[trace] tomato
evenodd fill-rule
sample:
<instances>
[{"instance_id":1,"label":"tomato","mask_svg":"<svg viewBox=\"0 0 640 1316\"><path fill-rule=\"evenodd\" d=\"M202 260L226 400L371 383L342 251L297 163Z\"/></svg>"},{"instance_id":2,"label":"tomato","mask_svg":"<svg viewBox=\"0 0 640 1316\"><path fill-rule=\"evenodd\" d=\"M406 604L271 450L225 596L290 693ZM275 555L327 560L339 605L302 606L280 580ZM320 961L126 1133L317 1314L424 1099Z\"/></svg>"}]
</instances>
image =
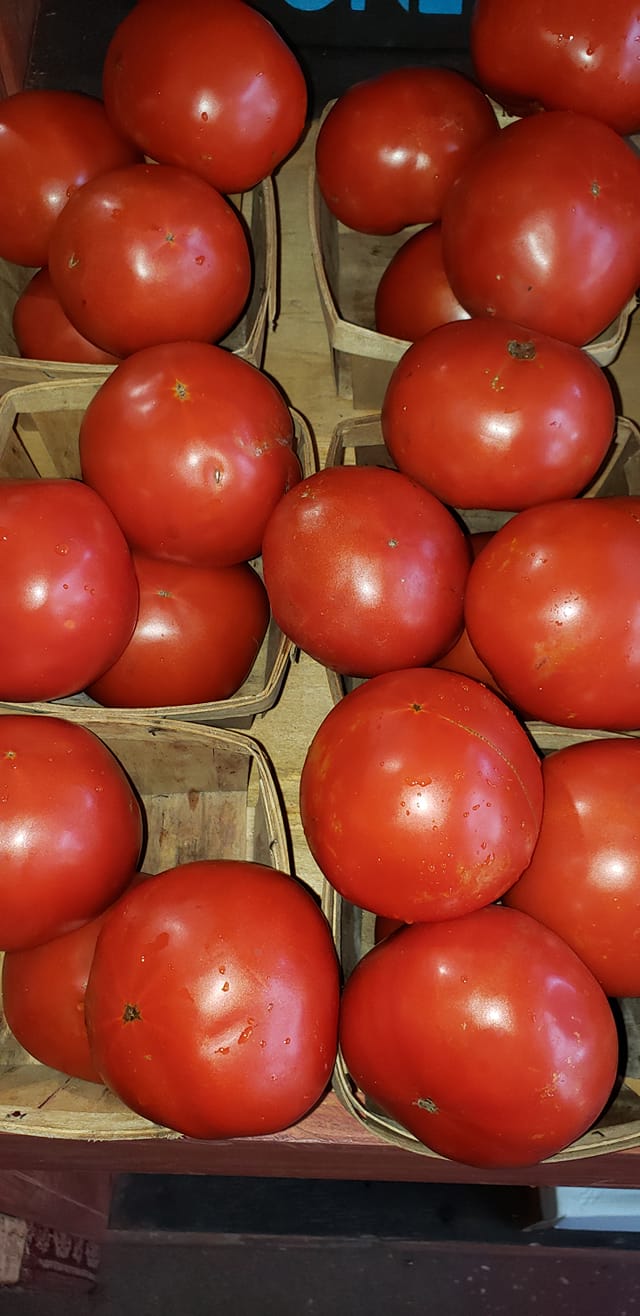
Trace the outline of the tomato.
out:
<instances>
[{"instance_id":1,"label":"tomato","mask_svg":"<svg viewBox=\"0 0 640 1316\"><path fill-rule=\"evenodd\" d=\"M43 266L47 264L49 239L54 222L73 193L90 179L115 168L129 165L140 159L139 151L112 126L101 101L74 91L47 89L21 90L0 102L0 173L3 189L2 206L0 210L0 257L25 266Z\"/></svg>"},{"instance_id":2,"label":"tomato","mask_svg":"<svg viewBox=\"0 0 640 1316\"><path fill-rule=\"evenodd\" d=\"M138 587L130 551L112 512L94 491L77 480L66 479L0 480L0 601L3 623L0 633L0 699L11 701L50 700L81 691L117 659L133 633L138 609Z\"/></svg>"},{"instance_id":3,"label":"tomato","mask_svg":"<svg viewBox=\"0 0 640 1316\"><path fill-rule=\"evenodd\" d=\"M314 736L304 762L300 784L301 819L307 843L323 874L344 898L374 913L408 922L456 917L497 899L527 867L538 833L542 811L542 775L538 754L512 711L485 686L450 672L421 668L380 675L353 690L331 709Z\"/></svg>"},{"instance_id":4,"label":"tomato","mask_svg":"<svg viewBox=\"0 0 640 1316\"><path fill-rule=\"evenodd\" d=\"M443 656L434 662L433 666L452 671L481 682L493 689L500 695L502 692L490 671L480 659L474 649L465 626L456 642ZM493 531L471 533L469 539L472 557L475 558L492 536Z\"/></svg>"},{"instance_id":5,"label":"tomato","mask_svg":"<svg viewBox=\"0 0 640 1316\"><path fill-rule=\"evenodd\" d=\"M217 568L196 567L133 554L141 602L136 627L127 647L114 665L89 687L88 694L103 705L125 707L168 706L224 700L236 692L249 674L264 639L270 615L266 592L259 576L249 563Z\"/></svg>"},{"instance_id":6,"label":"tomato","mask_svg":"<svg viewBox=\"0 0 640 1316\"><path fill-rule=\"evenodd\" d=\"M120 22L107 49L103 70L103 94L107 110L114 124L148 155L158 160L190 168L224 193L247 190L272 173L297 144L304 130L307 108L307 86L299 62L287 44L262 13L239 1L194 0L177 7L173 0L156 1L153 5L138 5Z\"/></svg>"},{"instance_id":7,"label":"tomato","mask_svg":"<svg viewBox=\"0 0 640 1316\"><path fill-rule=\"evenodd\" d=\"M476 0L470 30L470 51L479 82L501 102L510 106L514 112L525 113L533 109L572 109L600 119L622 135L640 130L640 69L637 56L640 37L640 17L634 0L618 0L609 8L594 0L520 0L516 7L508 0Z\"/></svg>"},{"instance_id":8,"label":"tomato","mask_svg":"<svg viewBox=\"0 0 640 1316\"><path fill-rule=\"evenodd\" d=\"M436 222L416 232L402 244L390 261L381 278L376 291L374 311L377 332L413 342L438 325L468 317L468 312L462 307L453 293L445 272L442 256L442 236L440 223Z\"/></svg>"},{"instance_id":9,"label":"tomato","mask_svg":"<svg viewBox=\"0 0 640 1316\"><path fill-rule=\"evenodd\" d=\"M602 368L581 349L504 320L475 318L435 328L407 350L392 373L383 401L381 420L384 440L397 466L448 504L462 508L520 509L534 504L577 495L592 481L612 444L615 424L615 406L611 386Z\"/></svg>"},{"instance_id":10,"label":"tomato","mask_svg":"<svg viewBox=\"0 0 640 1316\"><path fill-rule=\"evenodd\" d=\"M7 714L0 717L0 794L3 804L0 820L0 947L8 951L33 946L73 929L102 912L121 893L136 866L142 843L142 812L138 798L123 768L99 737L81 724L45 714Z\"/></svg>"},{"instance_id":11,"label":"tomato","mask_svg":"<svg viewBox=\"0 0 640 1316\"><path fill-rule=\"evenodd\" d=\"M614 1088L618 1061L617 1029L606 996L588 968L556 934L519 911L492 906L453 920L412 926L381 942L360 961L345 985L339 1039L348 1071L367 1096L433 1151L469 1165L486 1167L531 1165L562 1150L588 1130L601 1113Z\"/></svg>"},{"instance_id":12,"label":"tomato","mask_svg":"<svg viewBox=\"0 0 640 1316\"><path fill-rule=\"evenodd\" d=\"M322 1095L331 1075L336 1052L339 992L337 959L327 922L309 891L288 875L252 862L219 860L189 863L168 870L126 894L111 911L99 935L85 998L87 1026L94 1063L109 1087L134 1111L191 1137L214 1138L261 1134L282 1130L302 1117Z\"/></svg>"},{"instance_id":13,"label":"tomato","mask_svg":"<svg viewBox=\"0 0 640 1316\"><path fill-rule=\"evenodd\" d=\"M141 351L119 365L102 385L85 411L80 431L80 454L83 479L99 492L112 509L133 549L147 554L203 566L226 566L256 557L260 552L265 523L280 497L302 474L293 446L294 428L291 413L278 387L262 371L222 348L200 343L172 343Z\"/></svg>"},{"instance_id":14,"label":"tomato","mask_svg":"<svg viewBox=\"0 0 640 1316\"><path fill-rule=\"evenodd\" d=\"M462 597L469 568L469 553L463 531L446 508L428 492L396 471L373 467L334 466L306 478L284 497L269 518L263 541L263 572L273 614L284 633L309 655L330 668L351 675L368 676L399 667L425 664L447 649L462 629Z\"/></svg>"},{"instance_id":15,"label":"tomato","mask_svg":"<svg viewBox=\"0 0 640 1316\"><path fill-rule=\"evenodd\" d=\"M548 755L543 762L544 808L539 837L530 863L518 883L503 897L508 905L529 914L559 934L587 964L609 997L635 997L640 995L640 968L637 931L640 924L640 854L638 846L638 818L640 814L640 741L615 737L572 744Z\"/></svg>"},{"instance_id":16,"label":"tomato","mask_svg":"<svg viewBox=\"0 0 640 1316\"><path fill-rule=\"evenodd\" d=\"M321 124L316 141L315 158L317 182L328 209L349 228L372 234L394 233L411 224L427 223L439 219L447 190L480 145L498 133L498 124L490 103L480 89L460 73L440 67L400 67L352 85L337 98Z\"/></svg>"},{"instance_id":17,"label":"tomato","mask_svg":"<svg viewBox=\"0 0 640 1316\"><path fill-rule=\"evenodd\" d=\"M627 730L640 727L640 649L634 639L640 628L640 598L637 587L640 570L640 497L627 496L558 501L520 512L493 536L471 567L465 595L465 617L471 643L511 702L534 718L565 726Z\"/></svg>"},{"instance_id":18,"label":"tomato","mask_svg":"<svg viewBox=\"0 0 640 1316\"><path fill-rule=\"evenodd\" d=\"M470 160L447 194L442 213L443 260L454 294L472 315L504 318L582 346L607 328L635 293L640 271L640 160L629 145L604 123L569 111L551 111L508 124Z\"/></svg>"},{"instance_id":19,"label":"tomato","mask_svg":"<svg viewBox=\"0 0 640 1316\"><path fill-rule=\"evenodd\" d=\"M13 313L13 331L20 354L25 357L38 359L96 364L115 364L118 358L91 343L77 331L63 310L53 288L48 270L44 268L35 273L23 290L16 302Z\"/></svg>"},{"instance_id":20,"label":"tomato","mask_svg":"<svg viewBox=\"0 0 640 1316\"><path fill-rule=\"evenodd\" d=\"M119 358L144 347L181 338L206 341L222 339L239 318L249 296L252 274L250 247L242 220L225 198L192 172L169 165L137 164L101 175L74 193L53 227L49 247L48 265L53 286L67 316L82 335Z\"/></svg>"}]
</instances>

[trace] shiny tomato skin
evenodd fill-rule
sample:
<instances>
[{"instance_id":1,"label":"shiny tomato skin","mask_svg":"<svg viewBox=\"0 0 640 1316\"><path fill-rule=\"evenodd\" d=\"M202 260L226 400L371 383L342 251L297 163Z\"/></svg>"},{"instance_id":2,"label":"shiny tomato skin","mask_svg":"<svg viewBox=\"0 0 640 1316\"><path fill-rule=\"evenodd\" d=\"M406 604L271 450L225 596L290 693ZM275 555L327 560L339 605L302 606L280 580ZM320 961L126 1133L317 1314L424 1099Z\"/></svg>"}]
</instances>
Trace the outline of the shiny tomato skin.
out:
<instances>
[{"instance_id":1,"label":"shiny tomato skin","mask_svg":"<svg viewBox=\"0 0 640 1316\"><path fill-rule=\"evenodd\" d=\"M395 233L408 225L429 223L440 218L444 199L449 187L476 150L499 131L495 114L484 93L462 74L444 68L400 67L352 85L336 99L321 124L316 141L315 162L318 185L329 210L349 228L371 234Z\"/></svg>"},{"instance_id":2,"label":"shiny tomato skin","mask_svg":"<svg viewBox=\"0 0 640 1316\"><path fill-rule=\"evenodd\" d=\"M544 808L539 837L529 866L504 898L505 903L534 917L561 936L587 964L609 997L640 996L640 966L637 943L640 923L640 854L638 844L638 819L640 815L640 741L615 737L575 743L547 755L543 762Z\"/></svg>"},{"instance_id":3,"label":"shiny tomato skin","mask_svg":"<svg viewBox=\"0 0 640 1316\"><path fill-rule=\"evenodd\" d=\"M636 585L640 572L640 497L631 496L564 500L521 511L496 533L470 568L465 595L465 617L471 643L509 699L530 717L560 725L596 729L633 730L640 726L640 651L634 640L640 626L640 599Z\"/></svg>"},{"instance_id":4,"label":"shiny tomato skin","mask_svg":"<svg viewBox=\"0 0 640 1316\"><path fill-rule=\"evenodd\" d=\"M265 524L279 499L302 476L299 461L293 450L294 430L291 413L278 387L263 372L229 352L209 344L173 343L136 353L114 370L88 405L80 430L80 454L83 479L98 491L112 509L133 549L150 555L205 566L226 566L259 556Z\"/></svg>"},{"instance_id":5,"label":"shiny tomato skin","mask_svg":"<svg viewBox=\"0 0 640 1316\"><path fill-rule=\"evenodd\" d=\"M115 356L124 357L141 348L182 338L208 342L222 339L240 317L250 292L252 273L251 251L243 222L226 198L190 171L169 165L137 164L100 175L75 193L56 221L49 242L48 265L53 287L66 314L81 334Z\"/></svg>"},{"instance_id":6,"label":"shiny tomato skin","mask_svg":"<svg viewBox=\"0 0 640 1316\"><path fill-rule=\"evenodd\" d=\"M375 324L378 332L407 341L414 341L441 324L468 318L468 312L462 307L453 293L445 272L442 256L442 236L440 222L435 222L408 238L397 251L386 268L377 287L374 308Z\"/></svg>"},{"instance_id":7,"label":"shiny tomato skin","mask_svg":"<svg viewBox=\"0 0 640 1316\"><path fill-rule=\"evenodd\" d=\"M297 144L304 129L307 110L307 84L296 55L264 15L240 1L190 0L188 5L176 6L173 0L158 0L152 5L137 5L117 27L107 50L103 68L103 95L110 119L148 155L157 160L189 168L224 193L248 190L272 173Z\"/></svg>"},{"instance_id":8,"label":"shiny tomato skin","mask_svg":"<svg viewBox=\"0 0 640 1316\"><path fill-rule=\"evenodd\" d=\"M140 592L138 620L132 638L116 663L88 688L87 693L99 703L112 707L153 707L214 702L233 696L251 671L265 635L270 615L267 594L258 573L247 563L217 568L200 567L132 554Z\"/></svg>"},{"instance_id":9,"label":"shiny tomato skin","mask_svg":"<svg viewBox=\"0 0 640 1316\"><path fill-rule=\"evenodd\" d=\"M0 793L3 803L0 831L0 947L6 951L31 947L71 930L102 912L123 890L136 866L142 843L142 812L138 797L119 762L97 735L81 724L46 714L7 714L0 717Z\"/></svg>"},{"instance_id":10,"label":"shiny tomato skin","mask_svg":"<svg viewBox=\"0 0 640 1316\"><path fill-rule=\"evenodd\" d=\"M615 1085L618 1061L618 1038L612 1011L600 986L582 961L556 934L521 912L493 905L460 918L405 928L380 943L359 962L343 990L339 1043L353 1081L377 1104L435 1152L468 1165L487 1167L531 1165L559 1152L585 1133L599 1117Z\"/></svg>"},{"instance_id":11,"label":"shiny tomato skin","mask_svg":"<svg viewBox=\"0 0 640 1316\"><path fill-rule=\"evenodd\" d=\"M244 1136L278 1131L299 1120L322 1095L330 1078L336 1051L339 998L338 963L329 928L311 893L288 875L252 862L219 860L190 863L168 870L126 894L106 919L98 940L85 1000L88 1033L94 1062L104 1081L132 1110L191 1137L212 1138Z\"/></svg>"},{"instance_id":12,"label":"shiny tomato skin","mask_svg":"<svg viewBox=\"0 0 640 1316\"><path fill-rule=\"evenodd\" d=\"M516 7L508 0L475 0L470 31L470 49L476 74L482 86L515 113L525 113L538 109L570 109L599 118L623 136L640 130L640 67L637 58L640 24L637 7L633 0L618 0L610 7L581 0L520 0Z\"/></svg>"},{"instance_id":13,"label":"shiny tomato skin","mask_svg":"<svg viewBox=\"0 0 640 1316\"><path fill-rule=\"evenodd\" d=\"M50 234L55 221L73 193L90 179L118 167L131 165L140 159L139 150L113 127L100 100L77 92L53 89L26 89L5 98L0 104L0 172L3 182L3 198L0 213L0 257L17 264L36 267L47 265Z\"/></svg>"},{"instance_id":14,"label":"shiny tomato skin","mask_svg":"<svg viewBox=\"0 0 640 1316\"><path fill-rule=\"evenodd\" d=\"M442 214L443 260L453 291L472 316L501 317L580 346L587 344L610 325L635 293L639 275L640 223L640 160L629 145L603 122L571 111L550 111L511 123L477 152L448 191Z\"/></svg>"},{"instance_id":15,"label":"shiny tomato skin","mask_svg":"<svg viewBox=\"0 0 640 1316\"><path fill-rule=\"evenodd\" d=\"M444 668L483 683L502 695L500 688L489 670L478 656L474 649L465 626L456 642L444 655L433 663L434 667ZM473 560L492 537L493 531L480 531L469 534L469 542Z\"/></svg>"},{"instance_id":16,"label":"shiny tomato skin","mask_svg":"<svg viewBox=\"0 0 640 1316\"><path fill-rule=\"evenodd\" d=\"M29 358L90 364L117 364L118 358L92 343L79 333L66 315L54 290L48 270L44 268L36 272L17 299L13 312L12 325L15 338L21 356Z\"/></svg>"},{"instance_id":17,"label":"shiny tomato skin","mask_svg":"<svg viewBox=\"0 0 640 1316\"><path fill-rule=\"evenodd\" d=\"M5 480L0 480L0 598L4 623L0 633L0 699L11 701L46 700L65 697L81 690L117 659L133 633L138 609L138 587L130 551L118 524L104 500L81 481L69 479Z\"/></svg>"},{"instance_id":18,"label":"shiny tomato skin","mask_svg":"<svg viewBox=\"0 0 640 1316\"><path fill-rule=\"evenodd\" d=\"M578 347L500 319L475 318L434 328L406 351L394 370L384 396L381 418L384 440L397 466L448 504L464 509L479 508L515 510L551 500L576 496L593 480L612 444L615 424L615 405L611 386L602 368Z\"/></svg>"},{"instance_id":19,"label":"shiny tomato skin","mask_svg":"<svg viewBox=\"0 0 640 1316\"><path fill-rule=\"evenodd\" d=\"M456 917L497 899L527 866L536 841L542 813L542 781L539 757L513 712L485 686L451 672L423 668L390 673L373 678L346 695L323 720L308 749L300 780L300 812L306 840L320 870L345 899L376 914L408 922Z\"/></svg>"},{"instance_id":20,"label":"shiny tomato skin","mask_svg":"<svg viewBox=\"0 0 640 1316\"><path fill-rule=\"evenodd\" d=\"M263 542L263 571L272 611L279 626L296 645L329 668L352 675L371 676L384 671L427 663L447 649L462 627L462 598L470 560L465 535L449 511L434 496L400 473L385 468L332 466L304 479L281 500L268 521Z\"/></svg>"}]
</instances>

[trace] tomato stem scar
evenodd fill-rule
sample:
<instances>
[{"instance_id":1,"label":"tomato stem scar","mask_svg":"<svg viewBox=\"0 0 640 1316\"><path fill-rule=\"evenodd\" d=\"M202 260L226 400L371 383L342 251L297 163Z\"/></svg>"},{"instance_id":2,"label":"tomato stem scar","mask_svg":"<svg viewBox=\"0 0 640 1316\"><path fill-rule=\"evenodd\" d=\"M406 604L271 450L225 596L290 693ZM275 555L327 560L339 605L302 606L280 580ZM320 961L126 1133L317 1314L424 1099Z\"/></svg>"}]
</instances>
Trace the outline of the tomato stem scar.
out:
<instances>
[{"instance_id":1,"label":"tomato stem scar","mask_svg":"<svg viewBox=\"0 0 640 1316\"><path fill-rule=\"evenodd\" d=\"M142 1017L139 1009L135 1004L127 1003L125 1006L122 1016L122 1021L126 1023L140 1020Z\"/></svg>"}]
</instances>

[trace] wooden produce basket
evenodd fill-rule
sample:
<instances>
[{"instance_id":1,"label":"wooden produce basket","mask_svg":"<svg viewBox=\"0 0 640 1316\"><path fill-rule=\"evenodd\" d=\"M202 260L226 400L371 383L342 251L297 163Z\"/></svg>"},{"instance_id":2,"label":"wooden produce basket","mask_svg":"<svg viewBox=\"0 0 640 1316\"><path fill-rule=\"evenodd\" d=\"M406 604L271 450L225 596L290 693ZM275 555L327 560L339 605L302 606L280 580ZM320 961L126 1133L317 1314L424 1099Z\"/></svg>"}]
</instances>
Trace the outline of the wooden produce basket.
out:
<instances>
[{"instance_id":1,"label":"wooden produce basket","mask_svg":"<svg viewBox=\"0 0 640 1316\"><path fill-rule=\"evenodd\" d=\"M253 283L248 304L239 322L220 344L259 368L263 365L267 333L277 314L277 263L278 259L275 191L272 179L268 177L253 190L229 198L243 217L250 235L253 255ZM113 366L63 362L21 357L13 334L12 321L16 301L35 271L0 259L0 394L20 385L45 380L66 381L73 378L104 378L113 370Z\"/></svg>"},{"instance_id":2,"label":"wooden produce basket","mask_svg":"<svg viewBox=\"0 0 640 1316\"><path fill-rule=\"evenodd\" d=\"M640 1000L634 999L617 1002L618 1023L622 1036L626 1035L626 1060L625 1071L614 1099L593 1128L564 1150L546 1159L550 1162L560 1162L606 1154L625 1148L640 1146L640 1053L638 1047L638 1035L640 1024ZM358 1090L339 1050L332 1080L333 1089L344 1107L361 1125L384 1141L404 1150L441 1160L447 1159L428 1148L398 1122L382 1112ZM342 899L338 892L325 880L322 891L322 907L331 925L345 980L358 962L374 944L375 916ZM574 743L639 733L617 733L595 730L570 730L532 721L527 727L541 753L548 753Z\"/></svg>"},{"instance_id":3,"label":"wooden produce basket","mask_svg":"<svg viewBox=\"0 0 640 1316\"><path fill-rule=\"evenodd\" d=\"M382 334L375 330L374 302L379 281L395 252L424 225L408 227L393 235L366 235L350 229L337 220L329 210L319 190L313 157L308 178L308 221L314 269L333 365L338 396L351 400L357 410L380 408L393 369L410 345L409 341ZM634 296L607 329L584 349L602 366L612 364L622 347L637 300ZM499 107L493 106L502 127L513 120ZM331 107L333 100L324 109L320 123Z\"/></svg>"},{"instance_id":4,"label":"wooden produce basket","mask_svg":"<svg viewBox=\"0 0 640 1316\"><path fill-rule=\"evenodd\" d=\"M260 745L241 732L145 718L105 718L86 724L114 754L128 774L141 801L145 820L146 839L141 869L151 875L180 863L217 858L255 861L290 874L291 869L287 831L271 766ZM0 1011L0 1146L2 1133L15 1133L56 1139L123 1140L142 1138L175 1138L181 1136L133 1113L103 1086L66 1076L34 1060L14 1039Z\"/></svg>"},{"instance_id":5,"label":"wooden produce basket","mask_svg":"<svg viewBox=\"0 0 640 1316\"><path fill-rule=\"evenodd\" d=\"M0 477L16 479L31 478L80 478L78 435L84 411L101 385L101 379L94 378L39 382L13 389L0 398ZM271 618L263 643L247 679L235 694L223 701L137 709L106 709L92 700L83 692L58 701L5 703L4 707L19 711L43 712L56 711L81 721L99 720L109 715L119 718L139 715L248 729L257 715L263 713L276 702L296 648ZM308 426L300 414L293 410L296 449L305 477L316 469L315 447ZM261 574L261 561L259 557L252 564Z\"/></svg>"}]
</instances>

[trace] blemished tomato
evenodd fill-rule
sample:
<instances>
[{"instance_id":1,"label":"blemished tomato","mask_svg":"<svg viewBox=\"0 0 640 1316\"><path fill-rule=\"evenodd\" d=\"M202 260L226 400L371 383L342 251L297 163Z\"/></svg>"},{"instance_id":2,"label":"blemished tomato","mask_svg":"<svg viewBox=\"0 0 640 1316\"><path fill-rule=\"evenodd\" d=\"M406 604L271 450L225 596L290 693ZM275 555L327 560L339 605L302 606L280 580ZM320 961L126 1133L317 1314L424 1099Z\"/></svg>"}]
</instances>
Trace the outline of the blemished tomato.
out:
<instances>
[{"instance_id":1,"label":"blemished tomato","mask_svg":"<svg viewBox=\"0 0 640 1316\"><path fill-rule=\"evenodd\" d=\"M115 125L153 159L188 167L224 193L248 190L271 173L294 148L303 133L307 110L307 85L297 57L264 15L241 1L193 0L179 7L171 0L155 0L154 4L134 7L117 28L108 47L103 68L103 92L106 108Z\"/></svg>"},{"instance_id":2,"label":"blemished tomato","mask_svg":"<svg viewBox=\"0 0 640 1316\"><path fill-rule=\"evenodd\" d=\"M142 810L133 786L117 759L97 735L81 724L46 714L7 714L0 717L0 793L3 803L0 824L0 948L6 951L30 947L72 930L102 912L124 889L137 865L142 843Z\"/></svg>"},{"instance_id":3,"label":"blemished tomato","mask_svg":"<svg viewBox=\"0 0 640 1316\"><path fill-rule=\"evenodd\" d=\"M404 928L375 947L355 966L342 995L340 1045L351 1077L370 1099L435 1152L471 1166L529 1166L563 1150L595 1124L612 1092L617 1076L619 1046L615 1021L607 998L590 971L560 937L519 911L492 906L456 919Z\"/></svg>"},{"instance_id":4,"label":"blemished tomato","mask_svg":"<svg viewBox=\"0 0 640 1316\"><path fill-rule=\"evenodd\" d=\"M480 145L499 132L496 116L485 94L462 74L441 67L401 67L356 83L339 96L322 121L316 141L315 162L318 185L329 210L349 228L371 234L394 233L411 224L429 223L440 218L444 197L455 178Z\"/></svg>"},{"instance_id":5,"label":"blemished tomato","mask_svg":"<svg viewBox=\"0 0 640 1316\"><path fill-rule=\"evenodd\" d=\"M207 703L228 698L242 685L254 664L268 626L270 613L266 590L256 571L247 562L215 569L165 561L134 553L133 557L140 593L138 620L131 640L116 663L90 686L87 693L99 703L112 707L147 707Z\"/></svg>"},{"instance_id":6,"label":"blemished tomato","mask_svg":"<svg viewBox=\"0 0 640 1316\"><path fill-rule=\"evenodd\" d=\"M124 896L106 918L97 943L85 999L87 1026L94 1064L105 1082L129 1107L148 1118L192 1137L215 1138L254 1135L282 1130L301 1118L322 1096L330 1077L336 1053L339 999L338 963L328 924L311 893L288 875L253 862L220 860L189 863L163 872Z\"/></svg>"},{"instance_id":7,"label":"blemished tomato","mask_svg":"<svg viewBox=\"0 0 640 1316\"><path fill-rule=\"evenodd\" d=\"M375 324L378 332L403 340L414 341L438 325L468 318L468 312L462 307L453 293L445 272L442 256L442 236L440 223L436 222L409 237L396 252L382 275L376 291L374 308Z\"/></svg>"},{"instance_id":8,"label":"blemished tomato","mask_svg":"<svg viewBox=\"0 0 640 1316\"><path fill-rule=\"evenodd\" d=\"M511 886L530 861L542 816L542 777L539 756L513 712L487 687L451 672L422 668L383 674L350 691L324 718L307 751L300 782L301 821L309 848L324 875L346 900L377 914L409 922L456 917L495 900Z\"/></svg>"},{"instance_id":9,"label":"blemished tomato","mask_svg":"<svg viewBox=\"0 0 640 1316\"><path fill-rule=\"evenodd\" d=\"M226 350L207 344L180 342L140 351L116 367L91 400L82 420L79 443L83 478L110 505L130 545L141 553L200 565L226 566L259 556L265 524L279 499L302 475L295 449L292 415L280 390L264 372Z\"/></svg>"},{"instance_id":10,"label":"blemished tomato","mask_svg":"<svg viewBox=\"0 0 640 1316\"><path fill-rule=\"evenodd\" d=\"M116 364L118 358L98 347L85 338L75 328L65 313L53 288L48 270L44 268L35 273L17 299L13 313L13 331L20 354L27 358L94 364Z\"/></svg>"},{"instance_id":11,"label":"blemished tomato","mask_svg":"<svg viewBox=\"0 0 640 1316\"><path fill-rule=\"evenodd\" d=\"M442 214L443 261L454 294L472 315L504 318L580 346L588 343L611 324L634 294L639 279L640 221L640 158L612 128L596 119L569 111L549 111L510 123L472 157L447 193Z\"/></svg>"},{"instance_id":12,"label":"blemished tomato","mask_svg":"<svg viewBox=\"0 0 640 1316\"><path fill-rule=\"evenodd\" d=\"M475 0L470 31L470 48L476 74L482 86L517 114L539 109L571 109L599 118L624 136L640 130L640 65L638 61L638 39L640 31L637 5L631 0L617 0L612 6L604 6L597 0L519 0L516 6L509 0Z\"/></svg>"},{"instance_id":13,"label":"blemished tomato","mask_svg":"<svg viewBox=\"0 0 640 1316\"><path fill-rule=\"evenodd\" d=\"M171 165L137 164L100 175L75 192L53 226L47 262L53 286L67 316L82 335L119 358L147 346L182 339L212 342L223 338L240 317L250 291L252 275L251 251L243 222L225 197L192 172Z\"/></svg>"},{"instance_id":14,"label":"blemished tomato","mask_svg":"<svg viewBox=\"0 0 640 1316\"><path fill-rule=\"evenodd\" d=\"M640 852L638 844L638 819L640 815L640 741L616 737L575 743L547 755L543 762L544 808L540 833L530 864L518 882L504 897L505 903L531 915L560 935L590 968L609 997L640 997L640 958L638 954L638 928L640 924Z\"/></svg>"},{"instance_id":15,"label":"blemished tomato","mask_svg":"<svg viewBox=\"0 0 640 1316\"><path fill-rule=\"evenodd\" d=\"M350 675L364 676L430 662L448 648L462 628L462 598L471 560L464 533L449 511L429 492L400 473L380 467L333 466L305 478L278 503L267 524L262 547L264 578L274 618L287 636L304 651L329 668Z\"/></svg>"},{"instance_id":16,"label":"blemished tomato","mask_svg":"<svg viewBox=\"0 0 640 1316\"><path fill-rule=\"evenodd\" d=\"M562 500L521 511L496 533L471 566L465 593L465 617L471 643L511 702L531 717L558 725L630 731L640 726L640 649L634 640L640 627L640 597L637 586L640 570L640 498L632 496Z\"/></svg>"},{"instance_id":17,"label":"blemished tomato","mask_svg":"<svg viewBox=\"0 0 640 1316\"><path fill-rule=\"evenodd\" d=\"M433 492L443 502L463 509L478 508L513 510L581 493L594 478L612 444L615 422L615 405L610 383L601 367L580 348L501 319L476 318L437 327L408 348L392 373L383 401L381 421L384 440L398 468Z\"/></svg>"},{"instance_id":18,"label":"blemished tomato","mask_svg":"<svg viewBox=\"0 0 640 1316\"><path fill-rule=\"evenodd\" d=\"M90 179L115 168L129 165L140 159L140 151L113 127L100 100L77 92L53 89L31 89L18 92L0 102L0 175L2 179L2 205L0 209L0 257L18 264L35 267L47 265L50 234L55 221L73 193Z\"/></svg>"},{"instance_id":19,"label":"blemished tomato","mask_svg":"<svg viewBox=\"0 0 640 1316\"><path fill-rule=\"evenodd\" d=\"M0 698L11 702L61 698L80 691L116 661L132 635L138 611L138 588L130 550L113 513L96 492L76 479L0 480L0 606L3 622L0 632Z\"/></svg>"}]
</instances>

